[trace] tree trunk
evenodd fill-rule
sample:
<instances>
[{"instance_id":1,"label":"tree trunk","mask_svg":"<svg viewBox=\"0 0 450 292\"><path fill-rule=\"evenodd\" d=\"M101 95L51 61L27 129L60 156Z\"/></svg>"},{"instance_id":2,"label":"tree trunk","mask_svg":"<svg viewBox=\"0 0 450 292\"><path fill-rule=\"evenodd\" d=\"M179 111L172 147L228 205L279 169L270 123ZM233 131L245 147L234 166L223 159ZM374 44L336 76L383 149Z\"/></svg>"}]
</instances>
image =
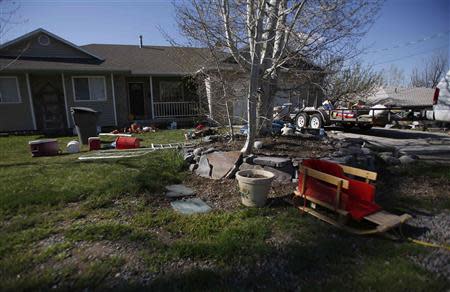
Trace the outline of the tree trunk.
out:
<instances>
[{"instance_id":1,"label":"tree trunk","mask_svg":"<svg viewBox=\"0 0 450 292\"><path fill-rule=\"evenodd\" d=\"M227 115L228 124L231 138L230 137L230 141L233 141L234 139L234 131L232 121L228 104L228 102L229 101L225 100L225 103Z\"/></svg>"},{"instance_id":2,"label":"tree trunk","mask_svg":"<svg viewBox=\"0 0 450 292\"><path fill-rule=\"evenodd\" d=\"M259 70L258 65L254 63L252 66L250 74L250 81L248 93L247 104L248 129L246 142L245 142L244 146L241 151L243 153L246 155L251 154L253 150L253 146L256 134L257 118L256 106L257 102L257 93L259 85Z\"/></svg>"},{"instance_id":3,"label":"tree trunk","mask_svg":"<svg viewBox=\"0 0 450 292\"><path fill-rule=\"evenodd\" d=\"M269 135L272 131L273 112L274 102L274 95L276 91L276 80L272 80L263 82L262 87L262 91L263 91L260 95L259 101L257 106L258 126L258 134L262 136Z\"/></svg>"}]
</instances>

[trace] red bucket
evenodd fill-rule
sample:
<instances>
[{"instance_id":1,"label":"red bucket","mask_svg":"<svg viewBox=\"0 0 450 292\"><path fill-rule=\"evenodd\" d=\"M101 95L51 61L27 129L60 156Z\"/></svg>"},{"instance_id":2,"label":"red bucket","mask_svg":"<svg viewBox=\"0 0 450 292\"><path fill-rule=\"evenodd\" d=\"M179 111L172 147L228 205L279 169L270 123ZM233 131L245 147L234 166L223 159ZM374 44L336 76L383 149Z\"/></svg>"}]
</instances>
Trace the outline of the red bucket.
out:
<instances>
[{"instance_id":1,"label":"red bucket","mask_svg":"<svg viewBox=\"0 0 450 292\"><path fill-rule=\"evenodd\" d=\"M89 149L90 151L94 150L98 150L101 149L101 141L99 137L89 137L88 140Z\"/></svg>"},{"instance_id":2,"label":"red bucket","mask_svg":"<svg viewBox=\"0 0 450 292\"><path fill-rule=\"evenodd\" d=\"M139 148L140 146L140 140L139 138L131 137L119 137L117 138L116 139L116 149L126 149Z\"/></svg>"}]
</instances>

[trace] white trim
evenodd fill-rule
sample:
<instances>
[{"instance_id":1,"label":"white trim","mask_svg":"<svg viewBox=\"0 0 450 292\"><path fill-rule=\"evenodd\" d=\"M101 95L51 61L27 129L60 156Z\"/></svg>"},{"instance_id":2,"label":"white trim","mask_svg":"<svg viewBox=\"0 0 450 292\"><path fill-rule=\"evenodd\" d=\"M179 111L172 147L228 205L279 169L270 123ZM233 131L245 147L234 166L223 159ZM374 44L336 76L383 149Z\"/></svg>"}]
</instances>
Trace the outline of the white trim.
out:
<instances>
[{"instance_id":1,"label":"white trim","mask_svg":"<svg viewBox=\"0 0 450 292\"><path fill-rule=\"evenodd\" d=\"M74 102L78 103L87 102L104 102L108 100L107 95L106 83L106 79L105 76L101 75L90 75L86 76L72 76L72 80L73 98ZM103 80L105 96L105 98L100 100L91 100L93 99L85 100L80 100L76 99L76 96L74 80L77 78L88 78L86 79L93 78L102 78ZM90 89L89 87L89 95L91 94ZM88 87L89 85L89 80L88 82Z\"/></svg>"},{"instance_id":2,"label":"white trim","mask_svg":"<svg viewBox=\"0 0 450 292\"><path fill-rule=\"evenodd\" d=\"M118 126L117 117L116 101L115 98L115 92L114 77L112 72L110 76L111 79L112 93L113 104L114 108L114 115L115 125Z\"/></svg>"},{"instance_id":3,"label":"white trim","mask_svg":"<svg viewBox=\"0 0 450 292\"><path fill-rule=\"evenodd\" d=\"M20 104L22 103L22 99L20 89L18 80L17 76L0 76L0 79L12 78L15 79L17 93L18 95L18 101L10 102L2 102L0 99L0 105L9 104Z\"/></svg>"},{"instance_id":4,"label":"white trim","mask_svg":"<svg viewBox=\"0 0 450 292\"><path fill-rule=\"evenodd\" d=\"M65 82L65 78L64 73L61 73L62 83L64 99L65 104L66 118L67 124L67 128L70 128L70 121L69 117L70 113L69 112L67 98L67 94Z\"/></svg>"},{"instance_id":5,"label":"white trim","mask_svg":"<svg viewBox=\"0 0 450 292\"><path fill-rule=\"evenodd\" d=\"M151 106L152 119L156 118L155 117L154 108L154 99L153 86L153 82L151 74L149 77L150 87Z\"/></svg>"},{"instance_id":6,"label":"white trim","mask_svg":"<svg viewBox=\"0 0 450 292\"><path fill-rule=\"evenodd\" d=\"M30 105L31 117L32 115L33 129L36 130L37 130L36 120L34 110L33 102L32 98L32 94L29 77L29 73L26 73L26 80L28 93Z\"/></svg>"},{"instance_id":7,"label":"white trim","mask_svg":"<svg viewBox=\"0 0 450 292\"><path fill-rule=\"evenodd\" d=\"M105 60L104 59L97 56L78 46L54 34L42 28L37 28L39 29L34 30L8 42L7 42L0 46L0 49L3 49L8 46L18 42L34 35L39 33L43 33L46 34L51 37L57 39L57 40L82 52L101 61Z\"/></svg>"}]
</instances>

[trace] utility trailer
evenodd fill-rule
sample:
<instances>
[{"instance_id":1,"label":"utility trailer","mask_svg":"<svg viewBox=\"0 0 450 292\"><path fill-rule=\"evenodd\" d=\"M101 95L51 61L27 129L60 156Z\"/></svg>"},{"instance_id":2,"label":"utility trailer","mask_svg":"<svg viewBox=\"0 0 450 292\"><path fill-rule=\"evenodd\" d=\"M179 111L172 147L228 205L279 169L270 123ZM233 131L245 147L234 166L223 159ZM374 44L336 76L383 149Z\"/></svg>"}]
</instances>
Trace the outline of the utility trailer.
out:
<instances>
[{"instance_id":1,"label":"utility trailer","mask_svg":"<svg viewBox=\"0 0 450 292\"><path fill-rule=\"evenodd\" d=\"M347 109L336 109L328 110L321 108L309 107L305 107L290 114L290 118L298 129L306 128L315 129L319 129L325 126L329 126L333 125L342 126L346 128L358 127L364 130L368 130L372 128L372 126L383 126L394 121L411 121L426 120L426 111L433 108L430 106L387 106L383 108L369 108Z\"/></svg>"}]
</instances>

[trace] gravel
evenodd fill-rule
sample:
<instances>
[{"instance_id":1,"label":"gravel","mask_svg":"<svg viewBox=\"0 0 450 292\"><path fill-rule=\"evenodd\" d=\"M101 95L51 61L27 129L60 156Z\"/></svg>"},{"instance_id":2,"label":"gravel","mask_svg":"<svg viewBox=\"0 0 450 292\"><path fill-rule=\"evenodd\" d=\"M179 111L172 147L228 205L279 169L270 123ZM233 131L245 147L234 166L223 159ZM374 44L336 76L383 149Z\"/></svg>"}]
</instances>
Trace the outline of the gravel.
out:
<instances>
[{"instance_id":1,"label":"gravel","mask_svg":"<svg viewBox=\"0 0 450 292\"><path fill-rule=\"evenodd\" d=\"M414 237L419 240L436 244L450 246L450 212L445 211L434 216L416 215L414 219L409 222L409 224L421 230L425 230L426 231L417 236ZM437 274L450 280L450 251L443 248L432 248L433 251L418 257L413 258L414 262L429 271Z\"/></svg>"}]
</instances>

